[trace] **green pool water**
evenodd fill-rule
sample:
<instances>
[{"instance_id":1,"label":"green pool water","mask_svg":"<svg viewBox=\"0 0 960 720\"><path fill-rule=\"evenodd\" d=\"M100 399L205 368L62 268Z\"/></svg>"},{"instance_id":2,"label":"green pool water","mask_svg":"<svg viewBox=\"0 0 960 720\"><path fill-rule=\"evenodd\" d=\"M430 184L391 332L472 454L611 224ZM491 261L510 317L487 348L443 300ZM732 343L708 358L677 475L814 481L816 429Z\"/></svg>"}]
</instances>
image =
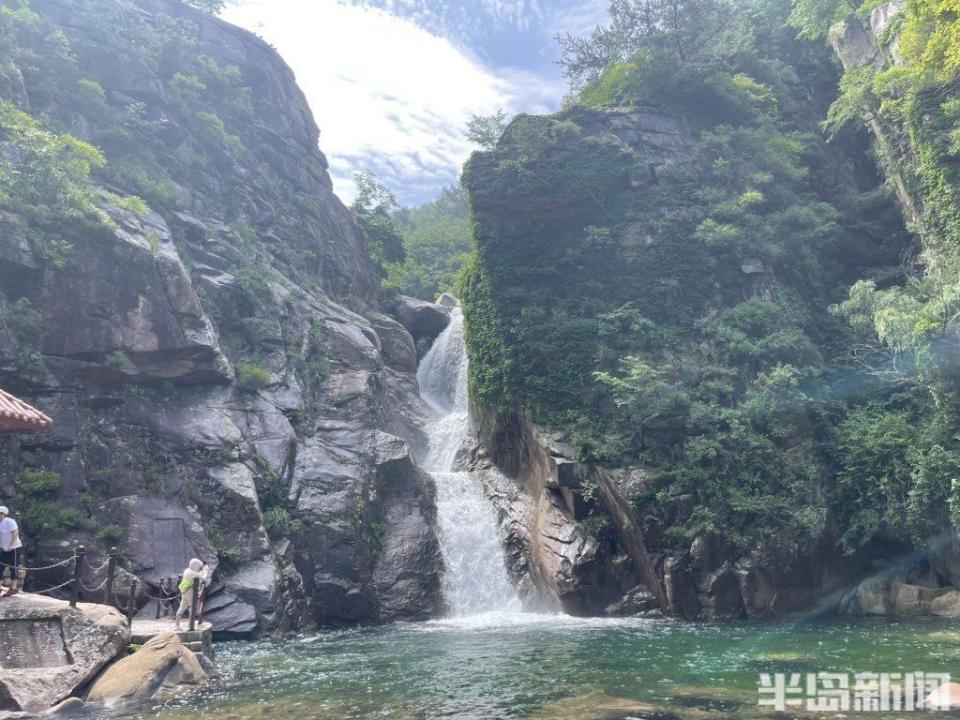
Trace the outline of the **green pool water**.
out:
<instances>
[{"instance_id":1,"label":"green pool water","mask_svg":"<svg viewBox=\"0 0 960 720\"><path fill-rule=\"evenodd\" d=\"M772 711L757 707L758 673L861 672L951 672L960 678L960 630L950 621L833 620L822 622L737 623L686 623L656 620L610 620L507 614L319 634L279 644L266 642L218 644L216 661L223 674L206 688L157 707L137 710L136 717L170 720L177 718L230 720L315 718L325 720L462 718L466 720L524 718L591 720L640 717L768 717ZM873 713L871 717L930 717L929 713ZM801 708L788 715L811 716ZM638 703L656 706L645 711Z\"/></svg>"}]
</instances>

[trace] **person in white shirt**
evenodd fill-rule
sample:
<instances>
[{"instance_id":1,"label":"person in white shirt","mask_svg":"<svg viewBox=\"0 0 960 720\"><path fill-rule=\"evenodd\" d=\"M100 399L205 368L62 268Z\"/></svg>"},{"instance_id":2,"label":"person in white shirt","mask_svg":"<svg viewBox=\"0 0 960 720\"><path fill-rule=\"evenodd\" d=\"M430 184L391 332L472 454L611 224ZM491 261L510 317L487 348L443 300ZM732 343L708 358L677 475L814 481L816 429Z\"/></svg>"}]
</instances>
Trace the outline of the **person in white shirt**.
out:
<instances>
[{"instance_id":1,"label":"person in white shirt","mask_svg":"<svg viewBox=\"0 0 960 720\"><path fill-rule=\"evenodd\" d=\"M22 565L22 542L20 538L18 525L14 519L9 516L9 508L0 505L0 586L8 574L10 579L9 589L3 593L7 596L20 592L20 569Z\"/></svg>"},{"instance_id":2,"label":"person in white shirt","mask_svg":"<svg viewBox=\"0 0 960 720\"><path fill-rule=\"evenodd\" d=\"M195 557L190 561L188 566L184 571L178 588L181 593L181 600L175 616L175 626L177 630L181 629L180 622L185 612L189 612L192 606L193 597L197 590L197 580L208 584L210 577L210 567Z\"/></svg>"}]
</instances>

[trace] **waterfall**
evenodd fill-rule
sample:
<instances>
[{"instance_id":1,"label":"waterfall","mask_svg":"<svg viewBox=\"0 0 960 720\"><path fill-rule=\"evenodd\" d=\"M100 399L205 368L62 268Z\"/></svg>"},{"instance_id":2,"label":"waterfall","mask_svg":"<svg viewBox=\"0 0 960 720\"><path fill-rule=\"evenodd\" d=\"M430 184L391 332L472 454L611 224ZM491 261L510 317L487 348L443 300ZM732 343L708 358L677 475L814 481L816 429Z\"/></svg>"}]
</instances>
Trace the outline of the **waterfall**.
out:
<instances>
[{"instance_id":1,"label":"waterfall","mask_svg":"<svg viewBox=\"0 0 960 720\"><path fill-rule=\"evenodd\" d=\"M433 478L436 488L440 544L445 566L443 592L450 614L460 617L495 611L520 610L520 601L507 575L504 552L500 542L494 510L476 478L466 471L457 469L457 456L468 436L467 356L463 336L463 320L460 308L453 308L450 324L437 339L420 364L417 375L422 397L434 412L434 417L424 428L429 441L427 452L419 463Z\"/></svg>"}]
</instances>

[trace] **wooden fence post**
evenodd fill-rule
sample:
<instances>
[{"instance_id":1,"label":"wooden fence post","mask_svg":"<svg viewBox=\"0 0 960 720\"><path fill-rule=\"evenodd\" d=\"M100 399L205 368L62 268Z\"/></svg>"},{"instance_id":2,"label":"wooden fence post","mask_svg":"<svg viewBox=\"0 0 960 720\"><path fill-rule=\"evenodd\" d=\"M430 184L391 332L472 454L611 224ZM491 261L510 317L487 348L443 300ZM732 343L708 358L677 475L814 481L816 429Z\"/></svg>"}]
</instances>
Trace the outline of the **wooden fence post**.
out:
<instances>
[{"instance_id":1,"label":"wooden fence post","mask_svg":"<svg viewBox=\"0 0 960 720\"><path fill-rule=\"evenodd\" d=\"M189 631L194 632L196 625L196 618L199 601L199 594L201 590L201 584L199 580L195 578L193 581L191 603L190 610Z\"/></svg>"},{"instance_id":2,"label":"wooden fence post","mask_svg":"<svg viewBox=\"0 0 960 720\"><path fill-rule=\"evenodd\" d=\"M116 547L112 547L110 551L110 555L108 560L105 595L105 604L113 606L115 602L114 587L114 583L116 568L118 551Z\"/></svg>"},{"instance_id":3,"label":"wooden fence post","mask_svg":"<svg viewBox=\"0 0 960 720\"><path fill-rule=\"evenodd\" d=\"M80 589L80 582L82 566L85 556L85 546L79 545L76 550L75 553L70 605L72 608L76 608L79 597Z\"/></svg>"},{"instance_id":4,"label":"wooden fence post","mask_svg":"<svg viewBox=\"0 0 960 720\"><path fill-rule=\"evenodd\" d=\"M131 583L130 588L130 592L128 600L127 613L128 622L132 623L132 620L136 612L137 605L136 598L138 582L135 578Z\"/></svg>"},{"instance_id":5,"label":"wooden fence post","mask_svg":"<svg viewBox=\"0 0 960 720\"><path fill-rule=\"evenodd\" d=\"M157 602L155 619L159 619L161 615L161 610L167 595L167 586L168 578L162 577L159 586Z\"/></svg>"}]
</instances>

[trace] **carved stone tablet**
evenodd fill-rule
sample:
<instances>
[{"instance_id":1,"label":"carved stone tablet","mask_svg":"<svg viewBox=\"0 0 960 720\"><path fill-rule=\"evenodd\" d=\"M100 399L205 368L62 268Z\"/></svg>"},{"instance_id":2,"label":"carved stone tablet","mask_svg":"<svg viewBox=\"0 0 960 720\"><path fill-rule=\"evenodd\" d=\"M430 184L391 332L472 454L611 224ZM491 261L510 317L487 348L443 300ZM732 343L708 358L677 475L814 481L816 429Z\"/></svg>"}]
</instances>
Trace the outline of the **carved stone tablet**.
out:
<instances>
[{"instance_id":1,"label":"carved stone tablet","mask_svg":"<svg viewBox=\"0 0 960 720\"><path fill-rule=\"evenodd\" d=\"M73 664L65 643L60 618L46 619L8 619L0 620L0 669L14 669L56 667Z\"/></svg>"},{"instance_id":2,"label":"carved stone tablet","mask_svg":"<svg viewBox=\"0 0 960 720\"><path fill-rule=\"evenodd\" d=\"M175 576L183 570L188 560L186 546L185 529L183 520L179 518L153 520L154 540L154 571L162 575L168 575Z\"/></svg>"}]
</instances>

